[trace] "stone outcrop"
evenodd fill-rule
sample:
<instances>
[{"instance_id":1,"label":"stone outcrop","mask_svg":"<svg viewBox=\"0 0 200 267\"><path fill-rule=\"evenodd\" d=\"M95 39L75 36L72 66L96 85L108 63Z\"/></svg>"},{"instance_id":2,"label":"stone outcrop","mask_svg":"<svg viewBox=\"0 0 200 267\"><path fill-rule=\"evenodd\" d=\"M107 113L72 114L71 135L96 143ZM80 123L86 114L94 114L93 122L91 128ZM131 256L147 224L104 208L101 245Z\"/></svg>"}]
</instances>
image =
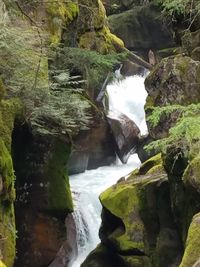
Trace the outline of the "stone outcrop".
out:
<instances>
[{"instance_id":1,"label":"stone outcrop","mask_svg":"<svg viewBox=\"0 0 200 267\"><path fill-rule=\"evenodd\" d=\"M109 125L105 119L98 119L93 125L90 131L83 131L73 140L74 144L68 163L68 169L70 174L81 173L88 169L93 169L97 168L101 166L108 165L112 163L116 160L115 149L112 135L110 131Z\"/></svg>"},{"instance_id":2,"label":"stone outcrop","mask_svg":"<svg viewBox=\"0 0 200 267\"><path fill-rule=\"evenodd\" d=\"M124 266L136 267L143 266L147 267L154 266L178 266L181 259L182 251L182 245L176 227L170 204L170 189L168 179L163 167L160 155L158 155L153 158L142 165L140 169L136 171L126 180L119 182L100 195L100 200L103 206L102 219L102 225L100 231L101 245L111 256L113 252L116 258L117 256L123 267ZM94 260L96 266L100 266L98 257L91 257L98 254L98 247L87 258L83 266L91 266L85 264L90 264ZM105 263L109 262L105 259Z\"/></svg>"},{"instance_id":3,"label":"stone outcrop","mask_svg":"<svg viewBox=\"0 0 200 267\"><path fill-rule=\"evenodd\" d=\"M16 221L19 237L17 241L18 257L15 266L38 266L38 261L42 266L47 265L51 262L66 239L66 231L64 221L67 214L73 210L72 200L67 173L67 161L70 151L70 145L65 144L57 140L32 134L26 126L22 127L16 126L13 133L13 138L14 166L17 179L16 182L16 190L17 196L15 208L16 214Z\"/></svg>"},{"instance_id":4,"label":"stone outcrop","mask_svg":"<svg viewBox=\"0 0 200 267\"><path fill-rule=\"evenodd\" d=\"M109 24L112 32L122 39L126 47L131 50L141 52L141 51L146 52L146 57L149 49L158 50L164 48L171 47L175 46L172 35L172 30L166 25L164 23L160 15L160 10L156 7L150 4L151 5L138 6L131 9L118 14L113 15L109 16Z\"/></svg>"},{"instance_id":5,"label":"stone outcrop","mask_svg":"<svg viewBox=\"0 0 200 267\"><path fill-rule=\"evenodd\" d=\"M129 159L130 154L135 152L138 142L140 131L136 124L125 115L121 113L115 112L109 112L108 116L107 117L115 142L116 146L116 152L122 162L123 163L127 163L128 157Z\"/></svg>"},{"instance_id":6,"label":"stone outcrop","mask_svg":"<svg viewBox=\"0 0 200 267\"><path fill-rule=\"evenodd\" d=\"M200 69L200 63L186 56L179 55L166 58L161 61L148 76L145 81L145 86L148 93L147 101L145 108L147 117L147 121L149 132L152 137L156 139L166 137L170 128L176 124L177 118L181 117L182 111L182 106L187 106L194 103L197 104L200 100L200 81L199 77ZM158 106L163 108L163 112L158 115L155 113ZM151 117L152 113L156 115L149 120L149 116ZM164 106L166 108L164 111Z\"/></svg>"}]
</instances>

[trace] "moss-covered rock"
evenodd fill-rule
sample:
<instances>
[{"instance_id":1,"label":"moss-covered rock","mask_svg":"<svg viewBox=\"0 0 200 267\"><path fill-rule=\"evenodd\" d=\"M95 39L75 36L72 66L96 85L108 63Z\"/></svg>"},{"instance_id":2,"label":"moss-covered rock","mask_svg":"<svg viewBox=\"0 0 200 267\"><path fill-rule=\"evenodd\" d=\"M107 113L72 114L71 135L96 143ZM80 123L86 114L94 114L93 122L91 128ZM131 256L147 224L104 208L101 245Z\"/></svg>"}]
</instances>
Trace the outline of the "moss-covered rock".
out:
<instances>
[{"instance_id":1,"label":"moss-covered rock","mask_svg":"<svg viewBox=\"0 0 200 267\"><path fill-rule=\"evenodd\" d=\"M70 152L70 145L58 141L50 138L32 134L27 126L22 127L16 125L13 135L13 148L15 172L17 177L16 184L17 197L16 202L16 222L19 235L17 246L18 256L16 266L27 266L34 267L38 266L38 262L42 263L42 266L48 265L55 257L66 237L66 233L64 220L68 213L72 211L73 207L67 171L67 162Z\"/></svg>"},{"instance_id":2,"label":"moss-covered rock","mask_svg":"<svg viewBox=\"0 0 200 267\"><path fill-rule=\"evenodd\" d=\"M0 267L6 267L6 266L0 259Z\"/></svg>"},{"instance_id":3,"label":"moss-covered rock","mask_svg":"<svg viewBox=\"0 0 200 267\"><path fill-rule=\"evenodd\" d=\"M193 217L193 218L189 228L187 239L186 243L185 250L182 261L180 265L180 267L195 267L199 266L200 248L200 212Z\"/></svg>"},{"instance_id":4,"label":"moss-covered rock","mask_svg":"<svg viewBox=\"0 0 200 267\"><path fill-rule=\"evenodd\" d=\"M200 99L200 63L186 56L179 55L177 56L173 56L162 60L154 69L148 76L145 81L145 86L148 93L148 96L145 108L146 113L147 117L147 122L150 136L156 139L162 138L167 136L170 128L175 125L182 112L181 106L185 106L189 105L193 103L199 103ZM162 107L162 113L160 108L160 107Z\"/></svg>"},{"instance_id":5,"label":"moss-covered rock","mask_svg":"<svg viewBox=\"0 0 200 267\"><path fill-rule=\"evenodd\" d=\"M0 137L0 181L1 185L0 200L0 237L1 235L0 244L0 248L2 256L4 261L8 267L12 267L14 262L15 254L15 241L16 237L15 220L13 202L15 198L14 181L15 178L13 169L12 160L10 154L3 141Z\"/></svg>"},{"instance_id":6,"label":"moss-covered rock","mask_svg":"<svg viewBox=\"0 0 200 267\"><path fill-rule=\"evenodd\" d=\"M4 85L2 79L0 79L0 102L2 100L6 93L6 90Z\"/></svg>"},{"instance_id":7,"label":"moss-covered rock","mask_svg":"<svg viewBox=\"0 0 200 267\"><path fill-rule=\"evenodd\" d=\"M45 8L47 15L48 25L47 30L50 34L50 43L52 44L56 44L60 43L62 35L63 29L63 28L68 27L71 22L76 18L79 12L79 9L77 1L75 0L64 2L59 0L59 1L50 2L46 2L45 4Z\"/></svg>"},{"instance_id":8,"label":"moss-covered rock","mask_svg":"<svg viewBox=\"0 0 200 267\"><path fill-rule=\"evenodd\" d=\"M109 23L111 31L119 37L124 41L126 47L133 51L143 51L148 52L149 49L160 49L175 46L172 35L172 30L170 30L169 26L165 28L163 25L163 21L160 15L160 10L155 6L151 4L135 7L129 10L113 15L109 16Z\"/></svg>"},{"instance_id":9,"label":"moss-covered rock","mask_svg":"<svg viewBox=\"0 0 200 267\"><path fill-rule=\"evenodd\" d=\"M200 46L200 30L194 31L196 32L191 32L190 30L186 30L183 36L182 37L182 45L186 52L190 55L191 55L193 50L198 47Z\"/></svg>"},{"instance_id":10,"label":"moss-covered rock","mask_svg":"<svg viewBox=\"0 0 200 267\"><path fill-rule=\"evenodd\" d=\"M79 47L97 51L103 54L112 52L121 51L121 48L124 47L123 41L111 33L107 25L105 8L100 0L91 1L91 0L85 1L79 1L80 12L79 14L80 18L78 21L78 25L77 32Z\"/></svg>"},{"instance_id":11,"label":"moss-covered rock","mask_svg":"<svg viewBox=\"0 0 200 267\"><path fill-rule=\"evenodd\" d=\"M193 60L190 57L178 55L180 56L170 57L162 60L148 76L145 81L145 86L149 96L154 99L152 105L157 106L164 106L168 105L173 104L187 105L193 103L198 103L200 100L200 75L199 77L200 69L200 63Z\"/></svg>"},{"instance_id":12,"label":"moss-covered rock","mask_svg":"<svg viewBox=\"0 0 200 267\"><path fill-rule=\"evenodd\" d=\"M181 243L175 225L170 203L170 191L167 176L162 166L162 161L160 153L143 164L140 170L134 172L127 181L122 181L113 186L100 195L100 200L103 206L102 225L100 232L100 236L102 241L109 249L114 250L117 255L120 255L124 262L124 266L129 266L133 267L138 266L171 266L172 263L177 267L182 254ZM112 225L110 227L108 221Z\"/></svg>"},{"instance_id":13,"label":"moss-covered rock","mask_svg":"<svg viewBox=\"0 0 200 267\"><path fill-rule=\"evenodd\" d=\"M0 236L1 234L0 243L0 248L3 260L8 267L12 267L14 262L15 256L16 229L15 226L15 219L13 203L15 199L15 192L14 185L15 177L13 168L13 164L11 156L11 145L12 133L14 124L15 116L19 113L20 109L20 103L15 99L10 99L8 100L2 100L0 103Z\"/></svg>"}]
</instances>

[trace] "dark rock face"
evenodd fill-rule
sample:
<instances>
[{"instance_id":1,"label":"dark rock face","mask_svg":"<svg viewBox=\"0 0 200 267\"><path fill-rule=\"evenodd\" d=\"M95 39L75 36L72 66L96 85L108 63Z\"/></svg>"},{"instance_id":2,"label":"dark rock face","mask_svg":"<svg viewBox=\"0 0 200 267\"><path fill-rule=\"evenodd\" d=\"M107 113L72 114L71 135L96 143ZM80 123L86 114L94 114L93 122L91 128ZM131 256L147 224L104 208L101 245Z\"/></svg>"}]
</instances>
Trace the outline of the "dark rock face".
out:
<instances>
[{"instance_id":1,"label":"dark rock face","mask_svg":"<svg viewBox=\"0 0 200 267\"><path fill-rule=\"evenodd\" d=\"M133 153L136 151L136 147L138 143L138 139L139 137L140 131L136 124L125 115L120 113L111 113L111 111L107 117L107 118L111 128L112 133L114 137L116 144L116 151L122 163L126 163L131 153Z\"/></svg>"},{"instance_id":2,"label":"dark rock face","mask_svg":"<svg viewBox=\"0 0 200 267\"><path fill-rule=\"evenodd\" d=\"M49 266L50 267L60 267L71 266L71 264L76 257L77 257L78 251L76 237L76 228L74 219L72 215L70 214L68 214L67 219L66 217L65 223L67 231L66 235L66 239L62 245L62 246L57 254L55 259L53 261Z\"/></svg>"},{"instance_id":3,"label":"dark rock face","mask_svg":"<svg viewBox=\"0 0 200 267\"><path fill-rule=\"evenodd\" d=\"M147 119L147 123L150 135L152 137L156 139L166 137L170 128L175 125L177 119L181 114L181 110L178 105L186 106L195 103L199 103L200 99L200 63L186 56L179 55L177 56L173 56L162 60L148 76L145 81L145 86L148 93L147 102L145 108ZM167 112L163 112L158 121L155 125L150 122L148 118L153 112L155 107L164 107L171 105L177 105L172 109Z\"/></svg>"},{"instance_id":4,"label":"dark rock face","mask_svg":"<svg viewBox=\"0 0 200 267\"><path fill-rule=\"evenodd\" d=\"M101 120L94 125L89 131L82 132L78 135L74 141L74 148L70 156L68 164L69 174L73 174L83 172L87 169L94 169L101 166L108 165L114 162L116 158L114 149L113 138L110 132L109 125L105 120Z\"/></svg>"},{"instance_id":5,"label":"dark rock face","mask_svg":"<svg viewBox=\"0 0 200 267\"><path fill-rule=\"evenodd\" d=\"M182 37L182 43L183 47L188 54L195 60L200 60L200 58L196 52L197 51L199 50L200 46L200 28L198 31L192 32L188 30L185 33Z\"/></svg>"},{"instance_id":6,"label":"dark rock face","mask_svg":"<svg viewBox=\"0 0 200 267\"><path fill-rule=\"evenodd\" d=\"M139 139L137 149L137 153L139 158L142 163L144 162L151 157L155 155L156 154L152 152L154 151L148 152L146 151L144 147L149 144L149 143L153 141L152 137L148 136L150 135L144 135L146 136L141 136Z\"/></svg>"},{"instance_id":7,"label":"dark rock face","mask_svg":"<svg viewBox=\"0 0 200 267\"><path fill-rule=\"evenodd\" d=\"M64 219L69 212L73 210L72 200L69 185L66 166L70 151L70 146L66 144L47 137L32 135L29 131L28 127L25 126L20 128L16 127L13 134L13 152L16 177L16 202L15 206L16 216L16 224L18 232L17 246L18 256L15 266L39 267L46 266L52 261L66 238L66 231L64 223Z\"/></svg>"},{"instance_id":8,"label":"dark rock face","mask_svg":"<svg viewBox=\"0 0 200 267\"><path fill-rule=\"evenodd\" d=\"M128 49L135 51L144 51L148 52L150 49L157 50L168 47L174 47L175 45L172 35L172 31L168 26L164 24L162 19L160 15L160 10L156 7L150 4L142 7L139 6L129 10L123 12L119 14L109 16L109 24L112 32L122 39Z\"/></svg>"},{"instance_id":9,"label":"dark rock face","mask_svg":"<svg viewBox=\"0 0 200 267\"><path fill-rule=\"evenodd\" d=\"M184 56L178 55L180 56L170 57L162 60L160 64L152 71L145 81L145 86L151 101L152 106L163 106L171 104L175 104L186 105L193 103L198 103L200 100L200 63L191 59L190 57ZM147 102L148 105L148 99Z\"/></svg>"}]
</instances>

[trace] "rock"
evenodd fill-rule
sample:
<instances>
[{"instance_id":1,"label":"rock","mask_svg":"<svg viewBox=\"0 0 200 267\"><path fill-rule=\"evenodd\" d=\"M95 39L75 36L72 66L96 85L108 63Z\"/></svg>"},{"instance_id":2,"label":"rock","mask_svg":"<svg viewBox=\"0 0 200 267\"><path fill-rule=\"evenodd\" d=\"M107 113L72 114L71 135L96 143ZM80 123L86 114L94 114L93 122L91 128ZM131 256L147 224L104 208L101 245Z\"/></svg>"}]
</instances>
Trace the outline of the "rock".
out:
<instances>
[{"instance_id":1,"label":"rock","mask_svg":"<svg viewBox=\"0 0 200 267\"><path fill-rule=\"evenodd\" d=\"M180 267L198 267L200 263L199 261L200 249L200 212L193 217L193 218L189 228L188 233L185 249L185 250Z\"/></svg>"},{"instance_id":2,"label":"rock","mask_svg":"<svg viewBox=\"0 0 200 267\"><path fill-rule=\"evenodd\" d=\"M73 174L83 172L87 169L94 169L101 166L108 165L112 163L116 160L115 150L114 149L113 138L110 132L109 125L104 119L99 119L101 120L95 122L92 128L88 131L82 131L78 136L74 138L73 143L74 143L74 147L70 156L68 164L69 174Z\"/></svg>"},{"instance_id":3,"label":"rock","mask_svg":"<svg viewBox=\"0 0 200 267\"><path fill-rule=\"evenodd\" d=\"M130 61L131 60L125 60L127 61L123 62L122 69L121 67L120 73L125 76L127 76L140 75L144 73L144 68L137 64Z\"/></svg>"},{"instance_id":4,"label":"rock","mask_svg":"<svg viewBox=\"0 0 200 267\"><path fill-rule=\"evenodd\" d=\"M150 157L155 156L153 155L157 153L155 153L151 151L151 152L146 151L145 146L152 142L153 141L152 136L151 138L149 134L144 136L141 136L139 139L137 147L137 153L139 158L142 163L149 159Z\"/></svg>"},{"instance_id":5,"label":"rock","mask_svg":"<svg viewBox=\"0 0 200 267\"><path fill-rule=\"evenodd\" d=\"M0 267L6 267L6 266L0 259Z\"/></svg>"},{"instance_id":6,"label":"rock","mask_svg":"<svg viewBox=\"0 0 200 267\"><path fill-rule=\"evenodd\" d=\"M87 171L88 163L88 158L89 156L87 151L81 151L73 150L70 155L68 163L68 171L69 175L71 175L84 172L86 169Z\"/></svg>"},{"instance_id":7,"label":"rock","mask_svg":"<svg viewBox=\"0 0 200 267\"><path fill-rule=\"evenodd\" d=\"M85 1L81 0L79 3L79 18L82 18L77 20L77 27L76 25L78 44L80 48L88 49L97 51L103 54L119 51L124 46L123 41L110 32L110 30L107 25L107 21L105 8L100 0L89 0Z\"/></svg>"},{"instance_id":8,"label":"rock","mask_svg":"<svg viewBox=\"0 0 200 267\"><path fill-rule=\"evenodd\" d=\"M188 105L192 103L198 103L200 100L200 80L199 76L200 70L200 62L193 61L190 57L178 55L180 56L170 57L162 60L160 64L156 66L154 70L148 75L145 81L145 86L149 96L152 101L152 106L165 106L171 104Z\"/></svg>"},{"instance_id":9,"label":"rock","mask_svg":"<svg viewBox=\"0 0 200 267\"><path fill-rule=\"evenodd\" d=\"M160 156L157 156L158 160L153 160L143 164L142 169L132 173L129 179L113 186L100 195L100 200L103 206L102 221L102 225L100 231L100 237L102 242L109 250L113 251L123 259L124 266L136 267L134 266L161 266L165 267L174 266L179 266L182 250L182 245L175 225L170 203L170 192L166 174L163 167L155 167L160 165ZM150 259L152 254L153 256L152 260Z\"/></svg>"},{"instance_id":10,"label":"rock","mask_svg":"<svg viewBox=\"0 0 200 267\"><path fill-rule=\"evenodd\" d=\"M1 217L0 224L0 255L2 259L8 267L12 267L14 263L15 255L15 247L16 237L15 232L16 230L15 225L15 221L14 208L13 203L15 199L14 180L15 177L13 168L12 159L8 149L6 147L1 134L0 141L0 173L2 174L1 179L2 187L3 191L1 191L0 198L0 219ZM0 123L0 131L2 125ZM3 264L2 262L2 266L4 266Z\"/></svg>"},{"instance_id":11,"label":"rock","mask_svg":"<svg viewBox=\"0 0 200 267\"><path fill-rule=\"evenodd\" d=\"M70 145L54 139L50 137L46 137L38 135L33 135L26 124L16 126L13 133L13 156L16 178L16 185L17 197L15 205L16 217L16 222L19 236L17 246L18 256L16 266L23 266L38 267L38 262L43 266L47 266L55 257L58 251L66 238L66 232L64 222L66 215L73 210L73 207L67 171L67 162L70 152Z\"/></svg>"},{"instance_id":12,"label":"rock","mask_svg":"<svg viewBox=\"0 0 200 267\"><path fill-rule=\"evenodd\" d=\"M76 258L78 254L77 242L76 237L76 227L74 219L72 215L70 214L69 214L66 219L65 222L67 232L66 235L66 239L64 242L64 243L58 252L55 259L53 261L49 266L50 267L60 267L71 266L71 264Z\"/></svg>"},{"instance_id":13,"label":"rock","mask_svg":"<svg viewBox=\"0 0 200 267\"><path fill-rule=\"evenodd\" d=\"M200 61L200 46L197 47L192 50L191 57L193 60Z\"/></svg>"},{"instance_id":14,"label":"rock","mask_svg":"<svg viewBox=\"0 0 200 267\"><path fill-rule=\"evenodd\" d=\"M125 46L130 50L134 51L145 52L147 57L147 54L150 49L157 50L168 47L174 47L175 45L173 40L172 31L168 25L164 25L163 19L161 17L159 8L151 4L146 5L134 7L133 9L122 12L122 13L109 16L109 23L111 31L124 41Z\"/></svg>"},{"instance_id":15,"label":"rock","mask_svg":"<svg viewBox=\"0 0 200 267\"><path fill-rule=\"evenodd\" d=\"M47 266L55 257L59 249L63 243L66 237L66 233L64 223L58 219L54 217L43 214L39 212L33 212L32 210L22 209L17 211L17 223L19 223L19 218L21 217L22 224L19 226L18 224L18 230L19 238L17 241L18 256L17 260L15 264L16 267L26 266L33 267L38 267Z\"/></svg>"},{"instance_id":16,"label":"rock","mask_svg":"<svg viewBox=\"0 0 200 267\"><path fill-rule=\"evenodd\" d=\"M86 259L81 265L81 267L108 267L112 266L119 267L123 267L122 261L119 256L118 256L111 251L108 250L107 247L101 244L102 245L98 245L96 249L89 254Z\"/></svg>"},{"instance_id":17,"label":"rock","mask_svg":"<svg viewBox=\"0 0 200 267\"><path fill-rule=\"evenodd\" d=\"M135 152L136 151L136 147L138 143L138 139L139 137L140 131L136 124L132 121L125 115L121 113L111 113L111 111L107 117L107 118L111 128L112 133L114 137L116 144L116 152L122 162L122 163L126 163L131 153Z\"/></svg>"},{"instance_id":18,"label":"rock","mask_svg":"<svg viewBox=\"0 0 200 267\"><path fill-rule=\"evenodd\" d=\"M182 41L182 45L185 50L186 50L189 55L191 55L193 50L200 46L200 29L194 32L189 31L191 30L186 30L184 34L181 39Z\"/></svg>"},{"instance_id":19,"label":"rock","mask_svg":"<svg viewBox=\"0 0 200 267\"><path fill-rule=\"evenodd\" d=\"M145 86L148 93L147 101L145 107L148 128L151 137L155 139L166 137L170 128L176 124L177 119L181 114L181 107L177 106L180 105L185 106L194 103L199 103L200 99L200 62L194 60L186 56L179 55L163 59L154 69L147 77L145 81ZM156 119L156 107L163 107L163 111ZM151 123L149 117L154 116L155 121Z\"/></svg>"}]
</instances>

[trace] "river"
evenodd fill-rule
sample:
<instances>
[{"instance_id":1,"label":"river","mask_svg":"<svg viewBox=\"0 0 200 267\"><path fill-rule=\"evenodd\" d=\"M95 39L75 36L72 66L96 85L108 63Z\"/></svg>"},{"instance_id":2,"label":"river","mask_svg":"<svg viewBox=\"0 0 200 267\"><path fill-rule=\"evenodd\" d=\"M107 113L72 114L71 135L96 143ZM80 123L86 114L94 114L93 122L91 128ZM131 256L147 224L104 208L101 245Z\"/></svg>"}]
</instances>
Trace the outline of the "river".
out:
<instances>
[{"instance_id":1,"label":"river","mask_svg":"<svg viewBox=\"0 0 200 267\"><path fill-rule=\"evenodd\" d=\"M98 198L101 192L102 192L113 184L115 184L119 178L127 175L141 164L136 153L129 158L129 159L127 164L121 164L118 159L115 164L98 168L94 170L90 170L83 173L70 176L70 182L75 208L73 215L76 223L78 255L77 259L73 262L72 267L79 267L86 257L96 246L100 241L98 235L98 233L101 221L100 214L101 216L101 205ZM119 111L125 114L137 124L142 134L147 133L147 129L145 119L144 106L147 94L144 87L144 81L145 77L139 76L132 76L122 80L117 80L107 86L107 90L109 97L109 109Z\"/></svg>"}]
</instances>

